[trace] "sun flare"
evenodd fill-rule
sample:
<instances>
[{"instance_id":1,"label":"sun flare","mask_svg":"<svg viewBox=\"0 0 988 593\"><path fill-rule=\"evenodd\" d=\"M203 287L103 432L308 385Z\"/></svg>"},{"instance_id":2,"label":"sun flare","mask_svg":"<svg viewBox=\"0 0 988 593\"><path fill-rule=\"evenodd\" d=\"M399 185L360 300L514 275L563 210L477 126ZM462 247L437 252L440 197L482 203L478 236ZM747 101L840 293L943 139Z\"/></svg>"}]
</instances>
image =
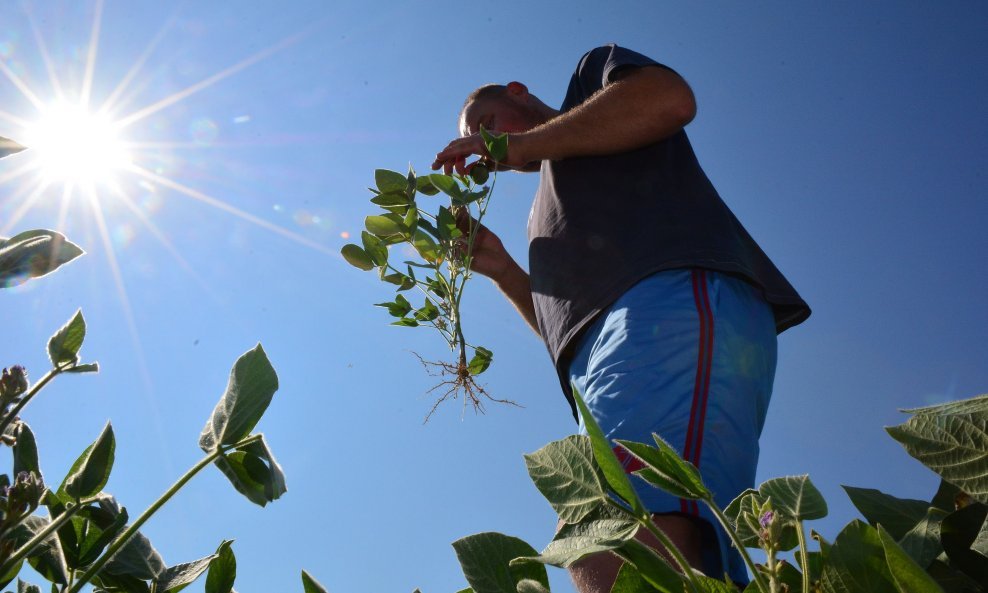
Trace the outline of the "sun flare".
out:
<instances>
[{"instance_id":1,"label":"sun flare","mask_svg":"<svg viewBox=\"0 0 988 593\"><path fill-rule=\"evenodd\" d=\"M50 183L59 182L85 184L113 183L118 172L127 168L133 161L119 133L121 126L104 114L93 113L80 106L61 102L53 104L42 110L41 117L26 130L24 142L33 154L43 180Z\"/></svg>"}]
</instances>

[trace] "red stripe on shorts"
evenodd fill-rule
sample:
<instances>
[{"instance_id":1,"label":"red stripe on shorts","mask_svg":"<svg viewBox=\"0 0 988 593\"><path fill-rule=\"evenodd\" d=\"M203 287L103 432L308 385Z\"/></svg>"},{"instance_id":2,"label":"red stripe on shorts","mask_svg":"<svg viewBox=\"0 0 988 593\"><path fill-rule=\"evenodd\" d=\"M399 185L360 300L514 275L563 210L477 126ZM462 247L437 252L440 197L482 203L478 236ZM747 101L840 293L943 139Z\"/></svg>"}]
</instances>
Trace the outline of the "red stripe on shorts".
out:
<instances>
[{"instance_id":1,"label":"red stripe on shorts","mask_svg":"<svg viewBox=\"0 0 988 593\"><path fill-rule=\"evenodd\" d=\"M706 274L704 270L693 269L691 273L692 287L699 320L699 345L694 389L686 440L682 457L699 467L700 454L709 388L713 340L713 318L709 303ZM681 500L681 512L697 515L699 511L697 502Z\"/></svg>"}]
</instances>

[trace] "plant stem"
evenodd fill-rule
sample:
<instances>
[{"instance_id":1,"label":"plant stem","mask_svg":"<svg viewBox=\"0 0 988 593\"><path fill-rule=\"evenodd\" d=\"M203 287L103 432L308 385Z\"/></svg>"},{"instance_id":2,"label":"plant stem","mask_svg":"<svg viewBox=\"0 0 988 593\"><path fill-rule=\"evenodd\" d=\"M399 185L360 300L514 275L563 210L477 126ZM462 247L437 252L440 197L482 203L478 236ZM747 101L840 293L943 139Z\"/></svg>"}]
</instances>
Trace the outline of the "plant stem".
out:
<instances>
[{"instance_id":1,"label":"plant stem","mask_svg":"<svg viewBox=\"0 0 988 593\"><path fill-rule=\"evenodd\" d=\"M729 536L741 555L748 569L753 574L759 589L763 593L768 593L769 588L766 584L762 575L758 572L752 559L737 534L735 530L729 523L727 518L712 500L701 499L711 510L724 530Z\"/></svg>"},{"instance_id":2,"label":"plant stem","mask_svg":"<svg viewBox=\"0 0 988 593\"><path fill-rule=\"evenodd\" d=\"M49 381L62 372L59 368L49 370L37 383L32 386L24 396L0 422L0 434L1 436L12 421L27 404Z\"/></svg>"},{"instance_id":3,"label":"plant stem","mask_svg":"<svg viewBox=\"0 0 988 593\"><path fill-rule=\"evenodd\" d=\"M800 559L802 571L802 589L803 593L810 593L810 581L808 555L807 545L803 527L803 522L798 520L796 524L799 547Z\"/></svg>"},{"instance_id":4,"label":"plant stem","mask_svg":"<svg viewBox=\"0 0 988 593\"><path fill-rule=\"evenodd\" d=\"M656 525L648 514L640 516L632 514L638 522L657 538L665 549L673 558L683 574L687 579L691 589L697 593L701 590L697 582L692 568L686 558L670 538ZM608 498L608 503L617 508L627 513L629 511L612 499Z\"/></svg>"},{"instance_id":5,"label":"plant stem","mask_svg":"<svg viewBox=\"0 0 988 593\"><path fill-rule=\"evenodd\" d=\"M67 593L76 593L95 576L103 567L138 531L140 527L188 482L200 471L220 457L227 451L247 445L260 439L261 435L251 435L236 443L225 447L221 446L198 462L182 476L160 497L141 514L104 552L85 572Z\"/></svg>"},{"instance_id":6,"label":"plant stem","mask_svg":"<svg viewBox=\"0 0 988 593\"><path fill-rule=\"evenodd\" d=\"M39 545L69 520L82 508L97 499L93 498L83 500L76 503L70 508L66 508L64 512L56 518L50 521L46 527L37 533L23 545L19 548L6 560L0 566L0 574L6 574L20 561L28 555Z\"/></svg>"}]
</instances>

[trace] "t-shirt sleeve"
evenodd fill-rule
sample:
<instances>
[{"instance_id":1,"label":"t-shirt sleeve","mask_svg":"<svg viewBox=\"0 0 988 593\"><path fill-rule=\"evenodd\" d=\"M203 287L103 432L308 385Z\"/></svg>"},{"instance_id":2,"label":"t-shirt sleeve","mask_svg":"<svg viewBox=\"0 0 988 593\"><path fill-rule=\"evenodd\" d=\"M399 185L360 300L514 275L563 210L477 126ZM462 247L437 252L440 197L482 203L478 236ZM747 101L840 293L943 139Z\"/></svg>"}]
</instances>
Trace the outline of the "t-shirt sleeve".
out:
<instances>
[{"instance_id":1,"label":"t-shirt sleeve","mask_svg":"<svg viewBox=\"0 0 988 593\"><path fill-rule=\"evenodd\" d=\"M614 80L615 74L621 70L630 67L654 66L667 67L646 56L632 50L613 44L596 48L585 54L578 67L577 76L585 96L589 96Z\"/></svg>"}]
</instances>

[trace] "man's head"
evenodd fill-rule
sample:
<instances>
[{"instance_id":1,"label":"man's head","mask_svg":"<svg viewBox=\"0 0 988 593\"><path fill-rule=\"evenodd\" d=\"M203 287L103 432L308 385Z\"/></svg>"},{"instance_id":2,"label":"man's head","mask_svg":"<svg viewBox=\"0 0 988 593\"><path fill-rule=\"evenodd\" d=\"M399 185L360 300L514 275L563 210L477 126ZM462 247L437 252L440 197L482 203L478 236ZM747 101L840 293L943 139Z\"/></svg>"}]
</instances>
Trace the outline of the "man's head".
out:
<instances>
[{"instance_id":1,"label":"man's head","mask_svg":"<svg viewBox=\"0 0 988 593\"><path fill-rule=\"evenodd\" d=\"M479 87L468 96L460 112L459 121L459 131L461 136L467 136L478 132L481 126L488 131L502 133L513 133L524 132L549 120L557 113L530 93L525 85L519 82L511 82L506 85L490 84Z\"/></svg>"}]
</instances>

